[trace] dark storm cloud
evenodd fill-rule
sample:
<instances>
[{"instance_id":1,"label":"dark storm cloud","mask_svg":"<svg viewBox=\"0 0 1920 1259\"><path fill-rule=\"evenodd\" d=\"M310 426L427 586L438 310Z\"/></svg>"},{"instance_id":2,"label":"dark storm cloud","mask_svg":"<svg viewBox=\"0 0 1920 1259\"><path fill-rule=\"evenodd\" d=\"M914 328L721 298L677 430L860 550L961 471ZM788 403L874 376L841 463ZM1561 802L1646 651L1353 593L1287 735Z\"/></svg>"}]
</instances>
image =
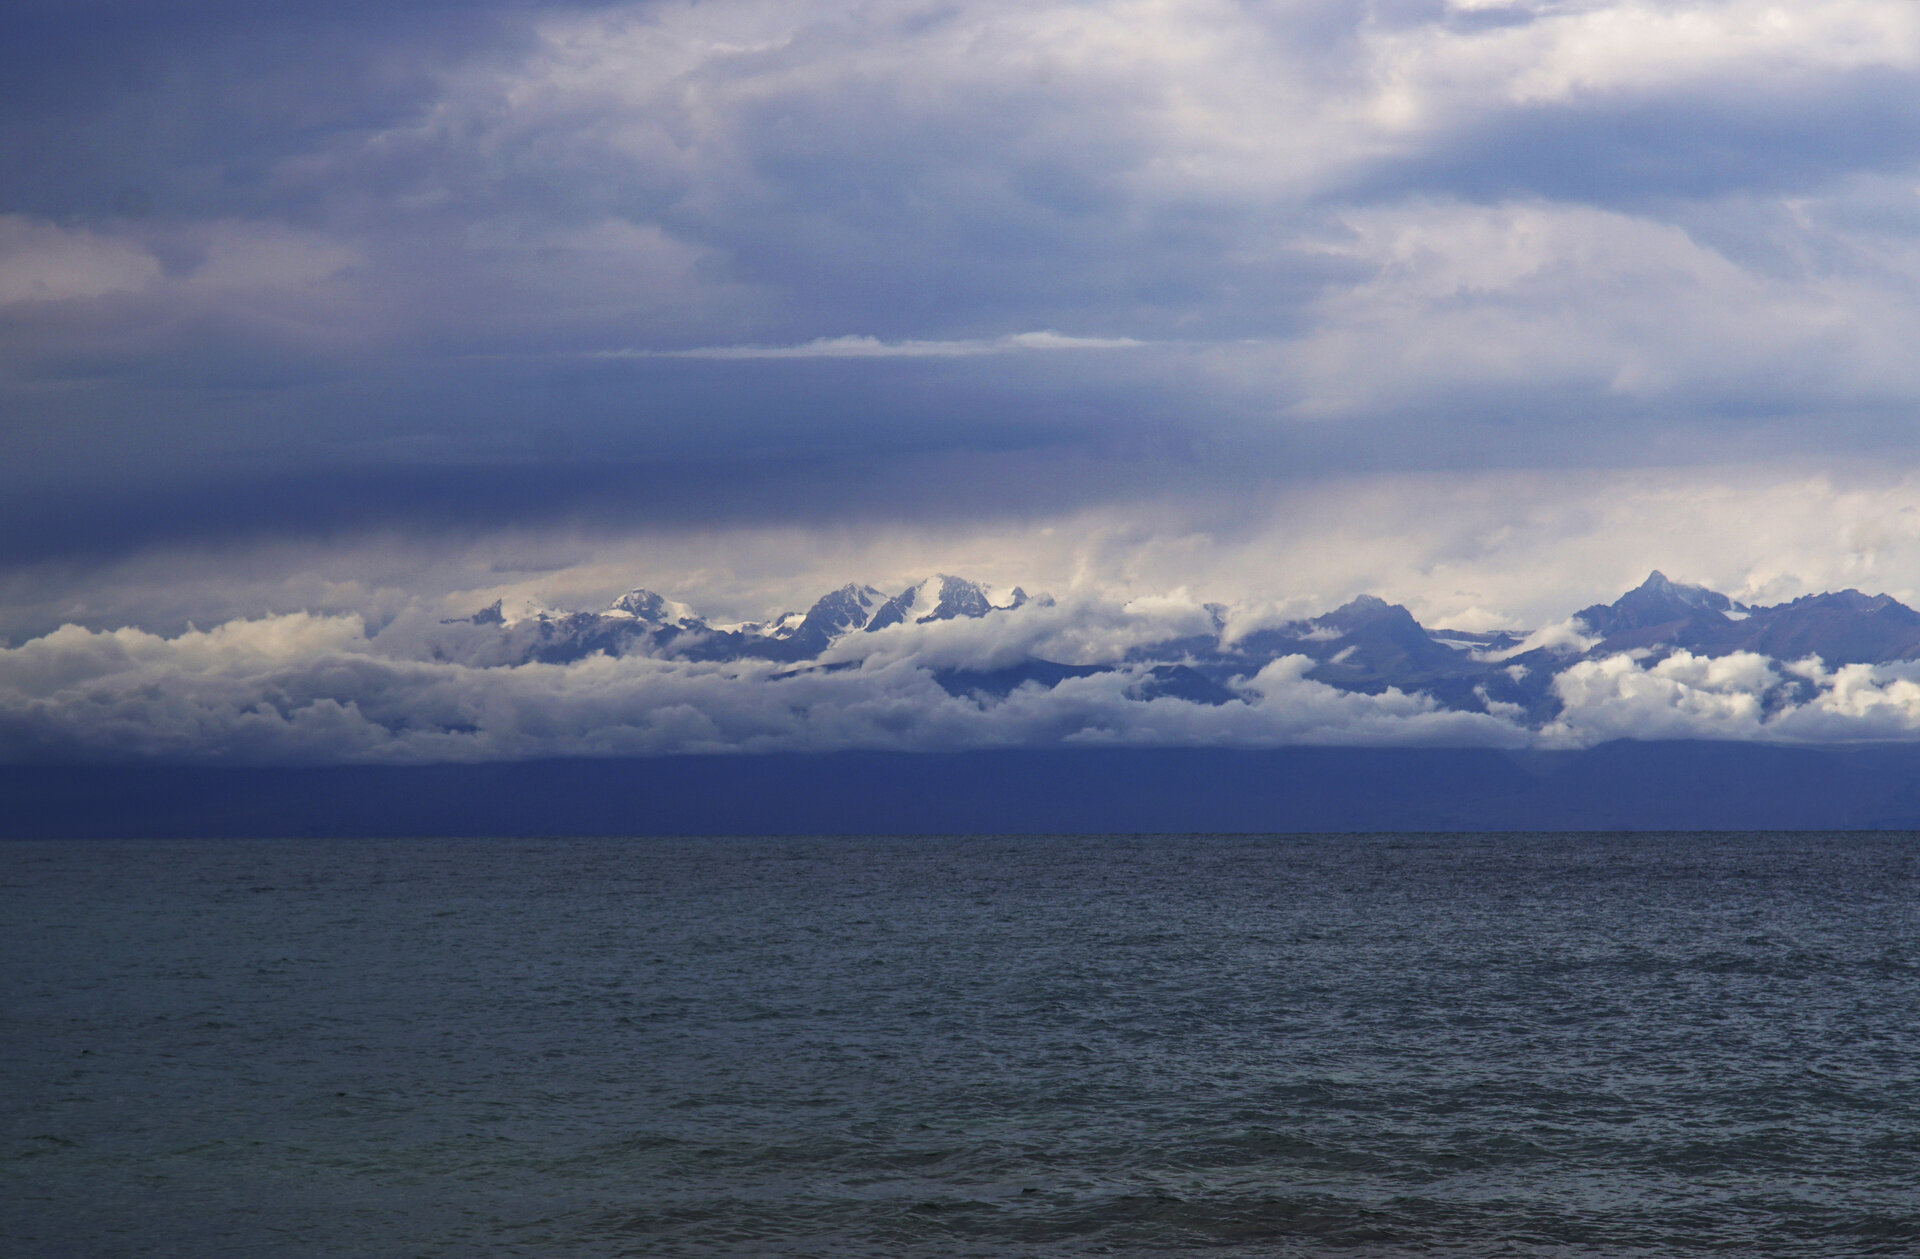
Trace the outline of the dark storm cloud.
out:
<instances>
[{"instance_id":1,"label":"dark storm cloud","mask_svg":"<svg viewBox=\"0 0 1920 1259\"><path fill-rule=\"evenodd\" d=\"M414 112L432 99L438 69L471 56L524 44L526 5L424 0L326 3L310 0L264 6L237 0L200 0L178 4L144 0L22 0L1 21L0 72L9 86L0 126L8 209L63 219L295 210L271 182L274 163L340 135L362 133Z\"/></svg>"},{"instance_id":2,"label":"dark storm cloud","mask_svg":"<svg viewBox=\"0 0 1920 1259\"><path fill-rule=\"evenodd\" d=\"M639 525L1056 509L1138 489L1392 467L1545 466L1884 445L1915 390L1913 240L1916 31L1902 4L1374 4L962 5L34 4L12 6L0 48L0 479L9 558L122 549L166 539L591 518ZM981 345L980 353L815 354L849 339Z\"/></svg>"},{"instance_id":3,"label":"dark storm cloud","mask_svg":"<svg viewBox=\"0 0 1920 1259\"><path fill-rule=\"evenodd\" d=\"M624 359L472 360L439 379L328 380L201 391L184 382L43 390L40 405L64 410L66 430L0 480L11 485L0 510L0 557L17 562L43 555L90 554L233 534L342 535L359 527L476 530L508 520L646 527L767 522L813 524L1068 510L1093 500L1178 484L1189 466L1194 480L1208 479L1208 437L1160 418L1180 406L1179 377L1148 372L1123 349L993 353L988 368L973 359L819 359L783 360ZM262 433L261 411L284 403L297 397L295 419L316 413L337 416L322 433ZM1057 373L1054 360L1118 357L1108 370ZM149 405L131 422L115 404L139 396ZM74 426L92 426L98 441L71 445Z\"/></svg>"}]
</instances>

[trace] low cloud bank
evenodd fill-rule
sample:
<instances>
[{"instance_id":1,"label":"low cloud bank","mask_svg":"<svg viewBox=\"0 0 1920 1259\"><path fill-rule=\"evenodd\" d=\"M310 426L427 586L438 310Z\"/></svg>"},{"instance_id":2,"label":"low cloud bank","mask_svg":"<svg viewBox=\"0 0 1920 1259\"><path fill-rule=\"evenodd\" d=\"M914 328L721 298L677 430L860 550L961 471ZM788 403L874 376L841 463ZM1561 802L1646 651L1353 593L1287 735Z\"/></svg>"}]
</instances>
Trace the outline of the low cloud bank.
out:
<instances>
[{"instance_id":1,"label":"low cloud bank","mask_svg":"<svg viewBox=\"0 0 1920 1259\"><path fill-rule=\"evenodd\" d=\"M1584 745L1615 738L1663 739L1698 738L1808 742L1910 739L1920 732L1920 661L1881 665L1851 664L1829 670L1817 657L1784 663L1748 651L1717 658L1699 657L1683 650L1656 662L1643 662L1626 653L1574 664L1555 679L1555 691L1566 706L1565 715L1540 731L1544 739Z\"/></svg>"},{"instance_id":2,"label":"low cloud bank","mask_svg":"<svg viewBox=\"0 0 1920 1259\"><path fill-rule=\"evenodd\" d=\"M1212 707L1175 698L1132 699L1143 670L1126 668L1062 681L1055 687L1024 686L989 702L950 694L936 682L929 659L972 657L975 645L932 642L926 661L890 642L847 667L791 669L766 661L706 662L598 654L567 664L486 665L395 657L354 618L295 615L240 622L166 638L135 630L96 632L69 627L0 653L0 753L11 759L153 758L239 762L407 762L730 751L755 752L860 748L947 749L1070 744L1267 745L1286 743L1516 743L1519 731L1484 715L1447 712L1430 699L1391 691L1379 696L1353 695L1305 678L1306 659L1281 660L1247 679L1240 702Z\"/></svg>"},{"instance_id":3,"label":"low cloud bank","mask_svg":"<svg viewBox=\"0 0 1920 1259\"><path fill-rule=\"evenodd\" d=\"M1307 655L1285 654L1232 679L1225 695L1191 698L1164 684L1171 666L1146 663L1139 648L1214 624L1221 611L1155 599L1138 604L1036 602L979 616L846 634L813 661L699 660L629 648L557 663L492 657L480 645L503 640L492 624L445 624L418 608L371 632L359 615L277 615L167 636L136 629L101 631L69 626L0 651L0 758L9 761L148 760L231 763L403 763L686 753L1127 745L1256 747L1295 744L1579 747L1622 737L1810 741L1909 739L1920 735L1920 662L1828 667L1815 658L1787 663L1748 651L1719 656L1619 652L1573 661L1551 681L1560 710L1549 718L1484 695L1476 712L1412 688L1355 689L1317 680ZM955 686L953 669L973 678L1039 660L1058 663L1069 676L1013 681L1000 692Z\"/></svg>"}]
</instances>

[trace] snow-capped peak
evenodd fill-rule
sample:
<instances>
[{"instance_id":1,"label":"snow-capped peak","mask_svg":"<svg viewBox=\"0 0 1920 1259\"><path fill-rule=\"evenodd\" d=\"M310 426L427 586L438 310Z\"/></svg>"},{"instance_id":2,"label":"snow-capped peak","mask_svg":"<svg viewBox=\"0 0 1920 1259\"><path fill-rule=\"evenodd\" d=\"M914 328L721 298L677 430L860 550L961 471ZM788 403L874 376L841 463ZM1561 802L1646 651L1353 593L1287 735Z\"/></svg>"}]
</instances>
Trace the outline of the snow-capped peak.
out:
<instances>
[{"instance_id":1,"label":"snow-capped peak","mask_svg":"<svg viewBox=\"0 0 1920 1259\"><path fill-rule=\"evenodd\" d=\"M643 588L637 588L615 599L608 610L613 613L624 613L644 622L657 625L682 624L699 620L691 607Z\"/></svg>"},{"instance_id":2,"label":"snow-capped peak","mask_svg":"<svg viewBox=\"0 0 1920 1259\"><path fill-rule=\"evenodd\" d=\"M979 618L992 611L1017 607L1026 602L1025 591L1016 588L1007 596L1008 602L997 604L987 589L971 581L948 574L935 574L886 601L875 613L865 627L870 632L905 622L920 624L958 618Z\"/></svg>"}]
</instances>

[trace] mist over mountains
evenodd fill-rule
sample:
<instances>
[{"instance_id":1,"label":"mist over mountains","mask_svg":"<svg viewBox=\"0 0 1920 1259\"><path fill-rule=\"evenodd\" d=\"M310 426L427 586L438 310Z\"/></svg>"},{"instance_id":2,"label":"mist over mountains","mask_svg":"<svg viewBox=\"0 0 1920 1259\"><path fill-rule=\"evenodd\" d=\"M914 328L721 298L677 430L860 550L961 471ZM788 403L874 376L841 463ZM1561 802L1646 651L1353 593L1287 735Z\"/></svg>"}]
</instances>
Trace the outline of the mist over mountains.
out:
<instances>
[{"instance_id":1,"label":"mist over mountains","mask_svg":"<svg viewBox=\"0 0 1920 1259\"><path fill-rule=\"evenodd\" d=\"M1343 692L1378 695L1391 690L1428 697L1449 710L1517 716L1536 728L1561 715L1567 704L1555 681L1575 669L1623 655L1642 670L1674 662L1763 657L1775 680L1761 700L1770 711L1813 696L1825 671L1850 666L1882 666L1920 660L1920 613L1889 597L1851 590L1750 607L1703 587L1674 583L1658 571L1613 602L1584 607L1565 622L1530 634L1423 627L1406 608L1365 594L1321 616L1241 629L1223 604L1202 604L1207 623L1115 651L1109 659L1065 661L1029 654L987 667L931 666L931 675L946 693L985 704L1003 701L1018 688L1052 689L1069 680L1107 674L1127 678L1130 699L1170 697L1208 706L1247 701L1245 682L1276 662L1299 659L1302 677ZM890 597L870 586L850 584L824 595L808 609L763 624L713 625L686 605L638 588L597 614L532 612L509 620L498 603L453 624L480 629L434 640L434 657L495 666L531 663L567 664L601 653L708 662L769 661L821 668L847 668L861 653L840 647L853 635L1014 612L1029 601L1020 587L1003 596L962 578L941 573Z\"/></svg>"},{"instance_id":2,"label":"mist over mountains","mask_svg":"<svg viewBox=\"0 0 1920 1259\"><path fill-rule=\"evenodd\" d=\"M1807 743L1920 740L1920 614L1891 598L1849 590L1756 607L1654 574L1634 590L1523 634L1422 626L1404 607L1365 594L1321 615L1289 620L1176 595L1119 601L1081 594L1063 600L939 574L894 593L855 583L765 622L719 623L661 593L636 588L597 612L495 604L450 619L422 605L375 626L357 615L296 614L237 620L168 637L136 628L100 630L71 625L0 651L0 758L13 763L115 762L243 764L414 763L729 753L1120 747L1436 746L1573 750L1615 740L1726 740Z\"/></svg>"}]
</instances>

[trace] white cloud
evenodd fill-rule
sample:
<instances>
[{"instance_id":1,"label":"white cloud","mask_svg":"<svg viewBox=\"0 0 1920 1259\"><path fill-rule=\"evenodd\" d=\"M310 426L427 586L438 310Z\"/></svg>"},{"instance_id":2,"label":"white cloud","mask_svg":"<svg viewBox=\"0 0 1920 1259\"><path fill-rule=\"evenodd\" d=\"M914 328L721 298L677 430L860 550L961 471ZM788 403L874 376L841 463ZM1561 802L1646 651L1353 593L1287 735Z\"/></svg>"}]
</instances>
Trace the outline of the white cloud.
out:
<instances>
[{"instance_id":1,"label":"white cloud","mask_svg":"<svg viewBox=\"0 0 1920 1259\"><path fill-rule=\"evenodd\" d=\"M1546 650L1556 654L1571 655L1583 654L1598 644L1600 640L1588 633L1577 618L1567 618L1540 627L1530 632L1517 645L1504 650L1474 652L1475 658L1486 662L1497 662L1537 650Z\"/></svg>"},{"instance_id":2,"label":"white cloud","mask_svg":"<svg viewBox=\"0 0 1920 1259\"><path fill-rule=\"evenodd\" d=\"M1463 30L1434 25L1382 30L1376 39L1385 116L1401 121L1478 99L1514 102L1561 101L1583 94L1650 90L1696 83L1733 72L1777 79L1799 72L1880 66L1907 69L1920 62L1920 14L1902 0L1800 0L1790 5L1771 0L1586 0L1574 3L1540 2L1497 5L1531 19L1517 24Z\"/></svg>"},{"instance_id":3,"label":"white cloud","mask_svg":"<svg viewBox=\"0 0 1920 1259\"><path fill-rule=\"evenodd\" d=\"M1131 697L1146 676L1142 665L1016 689L999 701L949 694L934 677L937 668L992 670L1033 658L1111 662L1132 646L1194 629L1209 613L1179 598L1124 606L1084 598L1076 606L1031 604L1015 612L848 636L819 668L760 662L705 663L643 655L596 655L565 664L516 663L480 643L492 631L437 623L416 610L371 637L358 616L282 615L165 635L130 629L97 631L68 626L0 652L0 757L156 758L248 763L389 762L881 748L916 750L1094 744L1155 746L1438 745L1581 747L1615 739L1721 739L1795 742L1909 739L1920 733L1920 664L1827 668L1816 659L1784 663L1746 652L1707 659L1682 650L1655 661L1624 654L1572 663L1552 684L1564 710L1536 729L1517 705L1491 704L1489 713L1454 712L1423 693L1346 693L1308 677L1314 662L1297 655L1275 660L1235 684L1241 700L1217 705Z\"/></svg>"},{"instance_id":4,"label":"white cloud","mask_svg":"<svg viewBox=\"0 0 1920 1259\"><path fill-rule=\"evenodd\" d=\"M1566 707L1553 729L1582 744L1617 738L1754 738L1762 734L1766 696L1780 684L1770 660L1747 652L1705 660L1682 650L1647 667L1627 654L1576 663L1555 678L1554 689Z\"/></svg>"},{"instance_id":5,"label":"white cloud","mask_svg":"<svg viewBox=\"0 0 1920 1259\"><path fill-rule=\"evenodd\" d=\"M96 632L70 627L0 653L0 753L11 759L33 756L167 758L240 762L392 762L866 747L918 749L1074 744L1515 743L1525 735L1500 719L1448 712L1421 696L1346 694L1305 678L1306 660L1278 661L1247 682L1249 702L1207 706L1170 698L1131 700L1132 672L1069 679L1053 689L1020 688L1003 702L984 705L943 691L919 656L876 650L853 670L786 670L767 663L700 664L638 656L593 656L571 664L497 667L393 657L364 636L358 619L292 616L229 624L168 638L137 631ZM1009 624L1018 618L996 616L974 625Z\"/></svg>"},{"instance_id":6,"label":"white cloud","mask_svg":"<svg viewBox=\"0 0 1920 1259\"><path fill-rule=\"evenodd\" d=\"M1771 275L1736 262L1677 226L1613 211L1537 201L1480 204L1424 201L1344 214L1350 235L1323 243L1327 253L1366 265L1370 279L1326 294L1310 330L1292 341L1219 351L1222 370L1285 381L1294 415L1315 419L1414 406L1452 396L1502 389L1555 390L1570 422L1585 419L1591 399L1668 400L1742 399L1752 409L1871 402L1910 396L1920 388L1920 370L1905 348L1920 331L1910 277L1896 272ZM1555 420L1542 416L1531 426L1549 435Z\"/></svg>"},{"instance_id":7,"label":"white cloud","mask_svg":"<svg viewBox=\"0 0 1920 1259\"><path fill-rule=\"evenodd\" d=\"M1037 331L988 339L883 341L872 336L856 335L817 339L798 345L750 345L712 346L673 350L623 350L594 352L592 357L670 357L704 359L915 358L962 358L1022 351L1107 350L1139 347L1146 343L1133 339L1071 336L1051 331Z\"/></svg>"},{"instance_id":8,"label":"white cloud","mask_svg":"<svg viewBox=\"0 0 1920 1259\"><path fill-rule=\"evenodd\" d=\"M1575 664L1557 677L1553 687L1566 706L1562 714L1541 732L1545 743L1585 746L1616 738L1655 739L1678 738L1791 742L1910 740L1920 733L1920 666L1907 662L1880 666L1857 664L1829 670L1816 659L1784 663L1746 652L1706 659L1681 650L1650 665L1624 654Z\"/></svg>"}]
</instances>

